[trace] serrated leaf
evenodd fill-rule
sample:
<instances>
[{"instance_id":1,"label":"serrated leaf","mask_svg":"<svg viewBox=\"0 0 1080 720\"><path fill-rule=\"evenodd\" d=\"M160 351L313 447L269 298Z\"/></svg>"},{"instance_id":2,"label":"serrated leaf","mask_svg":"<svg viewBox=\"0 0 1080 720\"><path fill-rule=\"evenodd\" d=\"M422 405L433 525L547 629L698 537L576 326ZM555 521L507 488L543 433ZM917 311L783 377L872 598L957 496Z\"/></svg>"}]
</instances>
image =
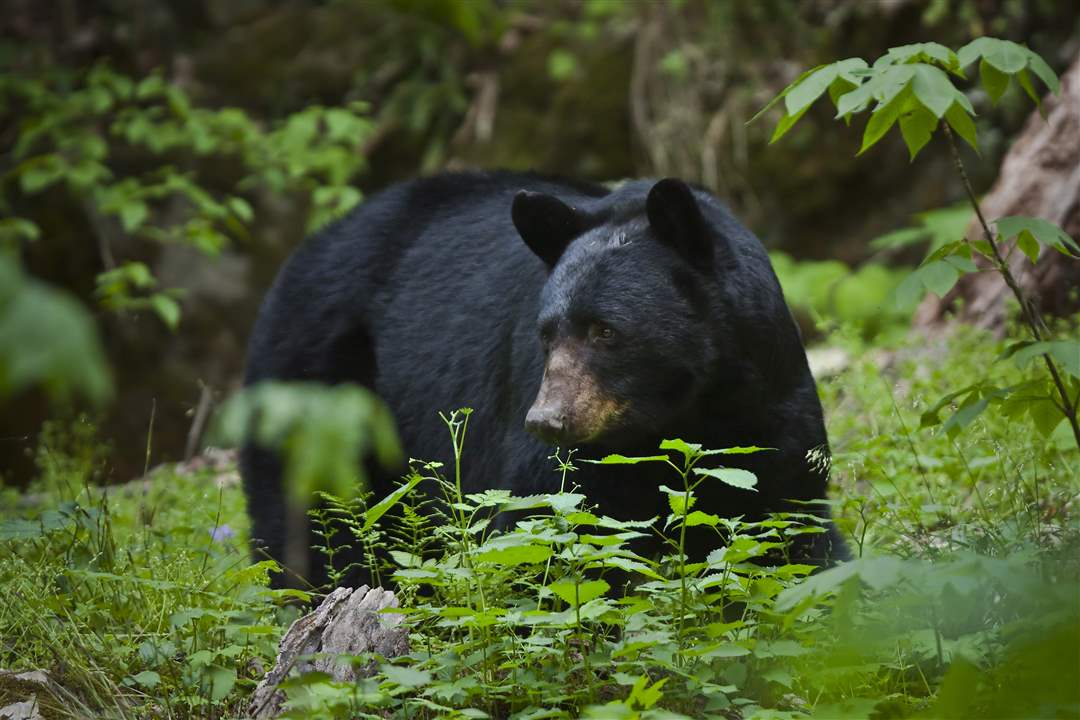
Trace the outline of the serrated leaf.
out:
<instances>
[{"instance_id":1,"label":"serrated leaf","mask_svg":"<svg viewBox=\"0 0 1080 720\"><path fill-rule=\"evenodd\" d=\"M1065 340L1061 341L1045 341L1030 343L1013 353L1013 360L1020 369L1024 369L1034 358L1044 354L1051 356L1061 367L1065 372L1074 377L1080 378L1080 341L1072 340Z\"/></svg>"},{"instance_id":2,"label":"serrated leaf","mask_svg":"<svg viewBox=\"0 0 1080 720\"><path fill-rule=\"evenodd\" d=\"M542 563L553 555L551 548L543 545L526 545L520 546L490 550L476 554L475 559L480 562L488 563L505 566L511 566L525 564L535 564Z\"/></svg>"},{"instance_id":3,"label":"serrated leaf","mask_svg":"<svg viewBox=\"0 0 1080 720\"><path fill-rule=\"evenodd\" d=\"M976 132L975 126L969 114L957 102L951 106L945 114L945 118L951 128L975 150L978 151Z\"/></svg>"},{"instance_id":4,"label":"serrated leaf","mask_svg":"<svg viewBox=\"0 0 1080 720\"><path fill-rule=\"evenodd\" d=\"M980 63L979 68L981 81L989 96L995 105L1007 89L1010 81L1009 76L1001 71L991 64L984 58Z\"/></svg>"},{"instance_id":5,"label":"serrated leaf","mask_svg":"<svg viewBox=\"0 0 1080 720\"><path fill-rule=\"evenodd\" d=\"M756 491L757 479L756 475L749 471L739 468L695 468L693 472L697 475L716 479L730 486L742 489Z\"/></svg>"},{"instance_id":6,"label":"serrated leaf","mask_svg":"<svg viewBox=\"0 0 1080 720\"><path fill-rule=\"evenodd\" d=\"M720 522L720 518L716 515L707 513L700 511L693 511L686 516L684 522L687 527L691 527L701 525L706 525L714 528Z\"/></svg>"},{"instance_id":7,"label":"serrated leaf","mask_svg":"<svg viewBox=\"0 0 1080 720\"><path fill-rule=\"evenodd\" d=\"M646 456L630 457L619 454L610 454L599 460L583 460L593 464L604 464L608 465L619 464L636 464L646 462L660 462L669 461L669 457L665 455Z\"/></svg>"},{"instance_id":8,"label":"serrated leaf","mask_svg":"<svg viewBox=\"0 0 1080 720\"><path fill-rule=\"evenodd\" d=\"M788 93L805 79L823 67L823 65L819 65L807 70L802 73L793 81L748 120L747 124L754 122L769 110L786 97Z\"/></svg>"},{"instance_id":9,"label":"serrated leaf","mask_svg":"<svg viewBox=\"0 0 1080 720\"><path fill-rule=\"evenodd\" d=\"M578 583L568 580L561 580L547 586L554 594L572 607L577 607L605 594L610 589L610 585L604 580L595 580Z\"/></svg>"},{"instance_id":10,"label":"serrated leaf","mask_svg":"<svg viewBox=\"0 0 1080 720\"><path fill-rule=\"evenodd\" d=\"M940 297L944 297L955 284L959 277L958 271L947 262L940 260L926 264L916 271L919 275L921 281L926 288Z\"/></svg>"}]
</instances>

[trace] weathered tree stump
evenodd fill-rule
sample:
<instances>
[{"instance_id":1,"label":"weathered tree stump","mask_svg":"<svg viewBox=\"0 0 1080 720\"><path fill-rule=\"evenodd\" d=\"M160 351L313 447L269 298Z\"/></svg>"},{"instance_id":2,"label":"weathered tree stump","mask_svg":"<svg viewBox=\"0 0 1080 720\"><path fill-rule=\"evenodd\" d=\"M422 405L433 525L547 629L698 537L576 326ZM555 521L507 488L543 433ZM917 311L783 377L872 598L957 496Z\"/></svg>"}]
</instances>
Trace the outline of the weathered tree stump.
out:
<instances>
[{"instance_id":1,"label":"weathered tree stump","mask_svg":"<svg viewBox=\"0 0 1080 720\"><path fill-rule=\"evenodd\" d=\"M360 655L371 652L390 659L409 651L408 629L402 624L404 615L381 612L387 608L399 607L394 593L378 588L369 588L365 585L357 589L337 588L326 597L315 611L294 621L280 643L278 656L273 667L256 688L249 705L249 715L257 719L278 717L285 701L285 693L277 688L293 668L301 672L316 671L324 672L341 681L351 681L372 675L377 667L374 661L361 665L339 662L338 655Z\"/></svg>"},{"instance_id":2,"label":"weathered tree stump","mask_svg":"<svg viewBox=\"0 0 1080 720\"><path fill-rule=\"evenodd\" d=\"M1036 111L1031 114L1018 138L1005 156L997 181L980 203L987 221L1010 215L1024 215L1042 218L1058 225L1074 238L1080 237L1080 59L1079 55L1063 77L1061 95L1044 99L1046 121ZM1000 333L1007 319L1006 302L1012 295L996 272L984 272L964 276L943 299L928 295L915 315L915 327L933 331L940 328L953 318ZM1013 251L1008 263L1022 288L1045 314L1066 316L1080 308L1076 290L1080 287L1080 261L1066 257L1057 251L1044 249L1034 267L1019 251ZM974 220L968 231L968 238L982 238L981 230Z\"/></svg>"}]
</instances>

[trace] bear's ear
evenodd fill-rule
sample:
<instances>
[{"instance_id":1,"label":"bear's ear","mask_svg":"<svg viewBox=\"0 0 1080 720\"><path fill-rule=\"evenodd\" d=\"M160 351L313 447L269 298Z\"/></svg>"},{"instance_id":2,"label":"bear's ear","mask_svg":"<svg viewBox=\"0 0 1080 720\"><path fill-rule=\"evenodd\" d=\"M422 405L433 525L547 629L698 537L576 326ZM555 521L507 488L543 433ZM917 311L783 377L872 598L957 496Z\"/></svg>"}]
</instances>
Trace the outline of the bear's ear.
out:
<instances>
[{"instance_id":1,"label":"bear's ear","mask_svg":"<svg viewBox=\"0 0 1080 720\"><path fill-rule=\"evenodd\" d=\"M544 193L521 190L515 195L512 206L512 219L516 229L529 248L551 268L555 265L571 241L584 230L584 222L579 213L555 197Z\"/></svg>"},{"instance_id":2,"label":"bear's ear","mask_svg":"<svg viewBox=\"0 0 1080 720\"><path fill-rule=\"evenodd\" d=\"M691 189L686 183L673 177L659 180L649 191L646 202L646 212L649 223L660 240L674 248L695 266L711 267L713 260L713 245L703 216Z\"/></svg>"}]
</instances>

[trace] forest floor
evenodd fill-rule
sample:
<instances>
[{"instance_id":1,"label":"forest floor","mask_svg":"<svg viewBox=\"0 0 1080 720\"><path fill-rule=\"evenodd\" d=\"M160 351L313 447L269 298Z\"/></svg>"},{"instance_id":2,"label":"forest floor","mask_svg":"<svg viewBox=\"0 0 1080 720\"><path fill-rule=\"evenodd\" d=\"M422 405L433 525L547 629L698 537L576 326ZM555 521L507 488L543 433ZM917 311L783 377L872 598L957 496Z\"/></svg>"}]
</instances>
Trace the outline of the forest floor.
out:
<instances>
[{"instance_id":1,"label":"forest floor","mask_svg":"<svg viewBox=\"0 0 1080 720\"><path fill-rule=\"evenodd\" d=\"M728 552L730 592L705 582L690 585L704 633L685 628L674 605L681 579L719 577L685 567L666 585L649 582L637 602L570 597L566 613L525 621L513 610L554 595L517 596L500 570L518 571L520 559L476 582L491 589L481 610L436 588L434 598L403 591L403 605L415 604L414 651L407 666L385 664L377 678L350 689L323 676L296 681L289 690L296 716L373 717L861 717L889 711L891 717L1042 716L1080 707L1080 663L1075 656L1080 598L1077 569L1080 541L1080 457L1064 424L1041 431L1026 417L1006 417L991 407L976 418L941 416L957 432L948 432L926 415L945 395L992 377L1002 387L1024 372L1001 357L1004 342L965 328L932 342L914 337L886 348L871 347L851 333L830 336L834 362L819 384L831 438L834 515L860 561L801 580L807 571L746 569ZM276 655L277 643L306 593L267 590L268 563L250 565L243 495L230 453L213 453L186 465L159 467L138 481L102 489L92 482L108 457L86 421L51 426L38 450L39 477L27 493L0 492L0 717L243 717L249 695ZM715 599L726 591L744 614L732 622L732 603ZM527 643L522 626L540 632L544 640ZM450 577L461 567L423 566ZM591 582L575 581L574 592L584 592ZM561 517L587 523L576 511ZM558 679L543 674L551 662ZM506 636L522 641L508 650Z\"/></svg>"}]
</instances>

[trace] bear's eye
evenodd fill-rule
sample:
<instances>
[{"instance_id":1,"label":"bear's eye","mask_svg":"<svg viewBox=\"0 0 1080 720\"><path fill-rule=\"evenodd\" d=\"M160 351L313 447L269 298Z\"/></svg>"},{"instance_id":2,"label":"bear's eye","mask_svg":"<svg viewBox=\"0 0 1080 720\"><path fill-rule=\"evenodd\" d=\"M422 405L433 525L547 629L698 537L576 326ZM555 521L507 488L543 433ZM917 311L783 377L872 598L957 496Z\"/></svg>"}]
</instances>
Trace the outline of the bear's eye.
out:
<instances>
[{"instance_id":1,"label":"bear's eye","mask_svg":"<svg viewBox=\"0 0 1080 720\"><path fill-rule=\"evenodd\" d=\"M615 330L608 326L599 324L595 324L590 327L589 332L590 339L595 341L610 342L614 340L616 336Z\"/></svg>"}]
</instances>

